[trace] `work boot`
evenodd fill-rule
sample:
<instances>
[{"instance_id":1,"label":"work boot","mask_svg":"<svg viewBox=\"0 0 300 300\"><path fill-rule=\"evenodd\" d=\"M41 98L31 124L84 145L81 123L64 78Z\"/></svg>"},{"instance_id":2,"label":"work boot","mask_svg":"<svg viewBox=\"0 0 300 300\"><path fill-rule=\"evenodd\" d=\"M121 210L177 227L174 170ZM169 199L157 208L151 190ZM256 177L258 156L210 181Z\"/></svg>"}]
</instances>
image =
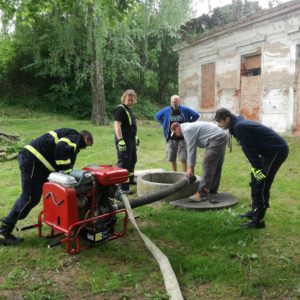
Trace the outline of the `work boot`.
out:
<instances>
[{"instance_id":1,"label":"work boot","mask_svg":"<svg viewBox=\"0 0 300 300\"><path fill-rule=\"evenodd\" d=\"M237 215L241 218L245 218L252 219L253 215L254 215L254 211L252 210L250 211L249 211L243 214L241 214Z\"/></svg>"},{"instance_id":2,"label":"work boot","mask_svg":"<svg viewBox=\"0 0 300 300\"><path fill-rule=\"evenodd\" d=\"M131 192L129 188L129 183L124 183L122 184L118 184L118 188L120 192L120 193L124 194L129 195L133 194L132 190Z\"/></svg>"},{"instance_id":3,"label":"work boot","mask_svg":"<svg viewBox=\"0 0 300 300\"><path fill-rule=\"evenodd\" d=\"M19 238L10 233L6 235L4 235L4 234L0 232L0 244L9 246L17 244L22 242L23 240L23 238Z\"/></svg>"},{"instance_id":4,"label":"work boot","mask_svg":"<svg viewBox=\"0 0 300 300\"><path fill-rule=\"evenodd\" d=\"M135 180L134 176L130 176L129 179L129 185L136 185L137 183Z\"/></svg>"},{"instance_id":5,"label":"work boot","mask_svg":"<svg viewBox=\"0 0 300 300\"><path fill-rule=\"evenodd\" d=\"M253 215L251 220L241 225L245 228L248 229L261 229L266 227L265 223L264 218L266 212L266 208L262 206L257 206L253 212Z\"/></svg>"},{"instance_id":6,"label":"work boot","mask_svg":"<svg viewBox=\"0 0 300 300\"><path fill-rule=\"evenodd\" d=\"M241 218L245 218L252 219L253 215L254 217L254 212L255 208L253 202L251 206L253 208L249 211L245 213L237 215Z\"/></svg>"},{"instance_id":7,"label":"work boot","mask_svg":"<svg viewBox=\"0 0 300 300\"><path fill-rule=\"evenodd\" d=\"M261 221L255 222L253 221L249 221L243 224L242 223L242 227L246 228L247 229L262 229L266 227L265 221L263 220Z\"/></svg>"},{"instance_id":8,"label":"work boot","mask_svg":"<svg viewBox=\"0 0 300 300\"><path fill-rule=\"evenodd\" d=\"M1 226L0 229L0 244L5 245L14 245L23 241L23 239L22 238L18 238L16 237L12 234L11 233L14 227L14 224L7 224L2 220Z\"/></svg>"}]
</instances>

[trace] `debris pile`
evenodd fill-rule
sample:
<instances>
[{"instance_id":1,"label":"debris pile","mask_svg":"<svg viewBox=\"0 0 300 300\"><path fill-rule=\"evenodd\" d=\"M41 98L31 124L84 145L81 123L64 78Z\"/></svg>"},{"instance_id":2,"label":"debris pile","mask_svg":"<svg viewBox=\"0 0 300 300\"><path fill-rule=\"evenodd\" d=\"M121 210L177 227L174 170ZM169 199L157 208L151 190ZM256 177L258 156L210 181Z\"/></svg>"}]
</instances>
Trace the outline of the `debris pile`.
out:
<instances>
[{"instance_id":1,"label":"debris pile","mask_svg":"<svg viewBox=\"0 0 300 300\"><path fill-rule=\"evenodd\" d=\"M11 134L0 131L0 161L5 161L15 159L18 157L20 149L24 147L24 143L20 141L20 136L17 134Z\"/></svg>"}]
</instances>

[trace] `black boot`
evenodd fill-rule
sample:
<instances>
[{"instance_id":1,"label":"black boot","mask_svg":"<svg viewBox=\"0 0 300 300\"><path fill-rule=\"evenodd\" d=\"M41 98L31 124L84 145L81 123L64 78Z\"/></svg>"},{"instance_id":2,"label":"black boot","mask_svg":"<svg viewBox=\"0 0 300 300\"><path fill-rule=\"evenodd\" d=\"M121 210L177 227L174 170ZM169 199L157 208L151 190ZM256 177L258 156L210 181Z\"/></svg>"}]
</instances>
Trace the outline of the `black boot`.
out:
<instances>
[{"instance_id":1,"label":"black boot","mask_svg":"<svg viewBox=\"0 0 300 300\"><path fill-rule=\"evenodd\" d=\"M15 225L16 224L9 224L5 223L2 219L2 221L0 229L0 244L5 245L14 245L23 241L23 239L22 238L18 238L16 237L12 234L11 233Z\"/></svg>"},{"instance_id":2,"label":"black boot","mask_svg":"<svg viewBox=\"0 0 300 300\"><path fill-rule=\"evenodd\" d=\"M252 219L252 218L254 214L254 210L250 210L252 211L249 211L243 214L241 214L237 215L241 218L245 218Z\"/></svg>"},{"instance_id":3,"label":"black boot","mask_svg":"<svg viewBox=\"0 0 300 300\"><path fill-rule=\"evenodd\" d=\"M133 194L132 190L131 192L129 188L129 183L127 182L128 183L123 183L118 185L120 192L124 194L129 195Z\"/></svg>"},{"instance_id":4,"label":"black boot","mask_svg":"<svg viewBox=\"0 0 300 300\"><path fill-rule=\"evenodd\" d=\"M264 218L266 212L266 208L262 206L257 206L254 211L253 214L253 216L251 220L241 225L245 228L250 229L261 229L266 227L265 223Z\"/></svg>"},{"instance_id":5,"label":"black boot","mask_svg":"<svg viewBox=\"0 0 300 300\"><path fill-rule=\"evenodd\" d=\"M129 176L129 185L136 185L137 183L135 180L134 175L130 175L132 176Z\"/></svg>"},{"instance_id":6,"label":"black boot","mask_svg":"<svg viewBox=\"0 0 300 300\"><path fill-rule=\"evenodd\" d=\"M241 218L245 218L252 219L252 218L254 215L254 210L255 208L253 202L251 206L253 208L249 211L243 214L241 214L237 215Z\"/></svg>"}]
</instances>

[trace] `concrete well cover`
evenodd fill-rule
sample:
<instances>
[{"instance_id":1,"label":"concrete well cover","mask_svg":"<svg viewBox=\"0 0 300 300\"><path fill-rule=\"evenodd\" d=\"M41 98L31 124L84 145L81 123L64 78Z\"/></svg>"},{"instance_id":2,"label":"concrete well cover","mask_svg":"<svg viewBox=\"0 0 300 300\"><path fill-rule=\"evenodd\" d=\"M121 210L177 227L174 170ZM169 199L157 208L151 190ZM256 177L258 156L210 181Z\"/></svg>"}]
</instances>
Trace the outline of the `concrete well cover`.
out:
<instances>
[{"instance_id":1,"label":"concrete well cover","mask_svg":"<svg viewBox=\"0 0 300 300\"><path fill-rule=\"evenodd\" d=\"M184 198L170 202L171 205L180 208L184 209L201 210L207 210L220 209L227 208L233 206L237 204L237 200L232 194L228 193L219 193L217 194L210 194L207 198L207 200L203 200L199 202L192 201L194 200L189 197L185 198Z\"/></svg>"},{"instance_id":2,"label":"concrete well cover","mask_svg":"<svg viewBox=\"0 0 300 300\"><path fill-rule=\"evenodd\" d=\"M179 172L153 172L146 174L142 175L137 178L137 196L146 196L150 194L161 190L173 184L179 180L187 174ZM201 177L197 176L197 180L193 183L189 185L185 188L163 199L162 200L167 202L188 197L196 193L200 182L200 178Z\"/></svg>"}]
</instances>

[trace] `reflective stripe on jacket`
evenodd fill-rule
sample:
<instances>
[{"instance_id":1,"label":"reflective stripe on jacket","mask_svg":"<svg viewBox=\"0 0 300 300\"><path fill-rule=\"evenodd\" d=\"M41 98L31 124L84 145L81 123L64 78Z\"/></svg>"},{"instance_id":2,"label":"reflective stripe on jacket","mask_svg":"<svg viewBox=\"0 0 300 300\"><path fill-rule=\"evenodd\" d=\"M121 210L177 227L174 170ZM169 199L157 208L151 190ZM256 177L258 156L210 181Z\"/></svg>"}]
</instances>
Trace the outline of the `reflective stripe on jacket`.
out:
<instances>
[{"instance_id":1,"label":"reflective stripe on jacket","mask_svg":"<svg viewBox=\"0 0 300 300\"><path fill-rule=\"evenodd\" d=\"M68 128L63 128L51 131L43 135L32 141L29 145L24 147L33 154L50 172L57 171L63 171L67 173L71 171L73 167L78 153L81 149L85 147L85 143L83 138L76 130Z\"/></svg>"}]
</instances>

